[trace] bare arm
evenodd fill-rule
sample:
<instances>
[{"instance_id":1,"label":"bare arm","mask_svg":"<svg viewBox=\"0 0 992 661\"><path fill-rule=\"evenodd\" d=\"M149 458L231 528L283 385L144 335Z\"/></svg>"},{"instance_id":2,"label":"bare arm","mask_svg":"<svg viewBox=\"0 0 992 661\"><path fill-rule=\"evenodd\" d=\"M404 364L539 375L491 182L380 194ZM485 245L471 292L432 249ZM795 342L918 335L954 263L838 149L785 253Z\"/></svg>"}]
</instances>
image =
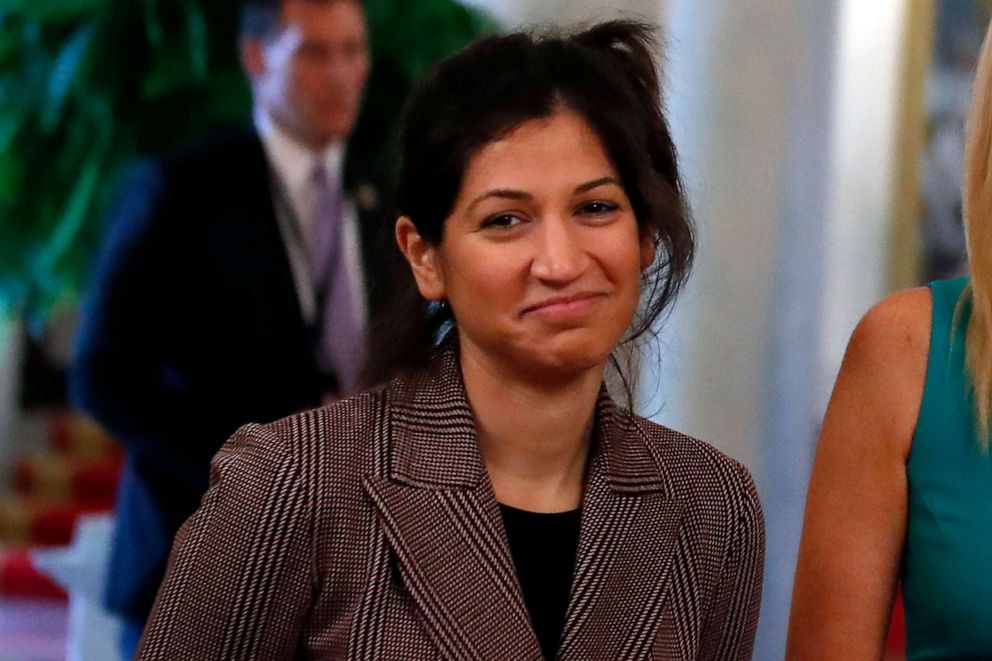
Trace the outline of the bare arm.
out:
<instances>
[{"instance_id":1,"label":"bare arm","mask_svg":"<svg viewBox=\"0 0 992 661\"><path fill-rule=\"evenodd\" d=\"M794 590L787 653L788 660L831 659L850 661L882 658L906 527L907 505L906 465L924 386L930 328L930 292L924 288L891 295L868 312L852 335L823 424L810 483Z\"/></svg>"}]
</instances>

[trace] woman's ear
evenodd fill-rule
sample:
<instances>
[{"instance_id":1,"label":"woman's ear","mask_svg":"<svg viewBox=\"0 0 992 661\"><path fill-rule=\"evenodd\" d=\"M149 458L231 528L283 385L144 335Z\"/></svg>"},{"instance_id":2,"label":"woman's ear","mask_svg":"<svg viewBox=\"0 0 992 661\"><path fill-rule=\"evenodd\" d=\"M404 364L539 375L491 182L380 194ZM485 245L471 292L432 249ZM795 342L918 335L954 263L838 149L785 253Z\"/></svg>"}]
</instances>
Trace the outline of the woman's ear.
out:
<instances>
[{"instance_id":1,"label":"woman's ear","mask_svg":"<svg viewBox=\"0 0 992 661\"><path fill-rule=\"evenodd\" d=\"M401 216L397 221L395 227L395 237L400 250L411 267L419 292L425 299L433 301L443 300L446 296L443 278L439 263L437 248L421 237L415 226L409 217Z\"/></svg>"},{"instance_id":2,"label":"woman's ear","mask_svg":"<svg viewBox=\"0 0 992 661\"><path fill-rule=\"evenodd\" d=\"M654 233L648 229L644 229L639 232L640 266L642 271L650 267L654 262L656 255L656 245Z\"/></svg>"}]
</instances>

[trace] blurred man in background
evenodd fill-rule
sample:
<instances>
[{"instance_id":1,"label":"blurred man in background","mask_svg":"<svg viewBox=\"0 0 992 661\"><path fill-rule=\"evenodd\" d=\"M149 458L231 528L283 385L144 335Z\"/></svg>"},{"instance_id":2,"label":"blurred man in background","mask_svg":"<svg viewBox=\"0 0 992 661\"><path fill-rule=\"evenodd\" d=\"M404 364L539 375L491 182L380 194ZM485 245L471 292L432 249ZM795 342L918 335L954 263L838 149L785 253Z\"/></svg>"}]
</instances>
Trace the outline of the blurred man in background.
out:
<instances>
[{"instance_id":1,"label":"blurred man in background","mask_svg":"<svg viewBox=\"0 0 992 661\"><path fill-rule=\"evenodd\" d=\"M250 0L245 3L240 49L254 99L253 124L143 166L117 208L99 264L95 285L84 313L72 379L73 399L123 442L128 456L118 492L117 524L107 596L108 606L127 620L121 648L126 656L132 654L161 580L174 533L196 507L207 486L209 461L226 438L244 422L272 420L358 389L367 327L384 312L387 280L380 274L394 254L391 225L380 213L378 191L358 155L346 151L346 142L355 123L370 65L363 5L357 0Z\"/></svg>"}]
</instances>

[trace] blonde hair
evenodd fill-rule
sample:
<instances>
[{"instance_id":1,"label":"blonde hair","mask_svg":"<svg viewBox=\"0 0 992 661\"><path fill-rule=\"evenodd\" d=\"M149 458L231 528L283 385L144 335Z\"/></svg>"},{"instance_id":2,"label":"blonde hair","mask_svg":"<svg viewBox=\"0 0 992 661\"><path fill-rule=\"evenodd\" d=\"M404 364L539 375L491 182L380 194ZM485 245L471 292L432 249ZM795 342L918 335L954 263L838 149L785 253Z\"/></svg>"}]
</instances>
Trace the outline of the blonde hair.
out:
<instances>
[{"instance_id":1,"label":"blonde hair","mask_svg":"<svg viewBox=\"0 0 992 661\"><path fill-rule=\"evenodd\" d=\"M963 189L963 213L968 259L971 275L970 284L962 296L959 308L966 300L970 300L972 308L966 332L966 363L974 389L974 401L979 444L985 452L989 447L990 417L992 413L992 23L984 39L975 75L972 101L968 118L965 145Z\"/></svg>"}]
</instances>

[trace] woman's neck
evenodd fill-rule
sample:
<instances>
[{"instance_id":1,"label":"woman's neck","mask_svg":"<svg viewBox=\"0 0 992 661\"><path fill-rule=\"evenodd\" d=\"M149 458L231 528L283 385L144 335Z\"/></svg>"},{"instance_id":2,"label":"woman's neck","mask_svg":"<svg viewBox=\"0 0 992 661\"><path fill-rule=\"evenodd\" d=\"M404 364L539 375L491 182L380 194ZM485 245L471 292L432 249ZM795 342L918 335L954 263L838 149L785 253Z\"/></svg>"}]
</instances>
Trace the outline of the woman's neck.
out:
<instances>
[{"instance_id":1,"label":"woman's neck","mask_svg":"<svg viewBox=\"0 0 992 661\"><path fill-rule=\"evenodd\" d=\"M580 505L586 463L590 450L596 403L605 365L586 370L573 377L557 382L536 382L510 372L480 352L463 344L461 350L461 367L468 397L474 413L479 447L498 502L529 511L553 512L574 509Z\"/></svg>"}]
</instances>

